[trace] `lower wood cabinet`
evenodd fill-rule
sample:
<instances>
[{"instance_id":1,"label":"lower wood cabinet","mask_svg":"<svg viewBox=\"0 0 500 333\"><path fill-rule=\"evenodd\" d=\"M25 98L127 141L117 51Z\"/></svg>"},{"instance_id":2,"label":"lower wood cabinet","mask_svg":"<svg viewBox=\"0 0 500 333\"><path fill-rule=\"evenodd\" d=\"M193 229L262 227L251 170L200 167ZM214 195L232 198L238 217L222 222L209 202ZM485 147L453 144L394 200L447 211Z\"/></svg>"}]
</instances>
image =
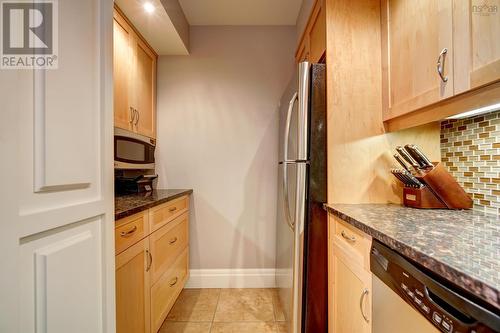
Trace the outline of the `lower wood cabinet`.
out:
<instances>
[{"instance_id":1,"label":"lower wood cabinet","mask_svg":"<svg viewBox=\"0 0 500 333\"><path fill-rule=\"evenodd\" d=\"M338 256L334 255L333 258L334 264L334 268L333 272L334 276L333 290L334 302L334 317L334 332L349 332L366 333L371 332L370 314L371 282L369 278L359 276L353 269Z\"/></svg>"},{"instance_id":2,"label":"lower wood cabinet","mask_svg":"<svg viewBox=\"0 0 500 333\"><path fill-rule=\"evenodd\" d=\"M148 268L149 247L149 243L148 239L143 239L120 254L116 256L115 264L116 292L116 324L117 332L124 333L150 332L150 280Z\"/></svg>"},{"instance_id":3,"label":"lower wood cabinet","mask_svg":"<svg viewBox=\"0 0 500 333\"><path fill-rule=\"evenodd\" d=\"M329 241L328 251L329 269L329 333L343 333L347 332L366 333L372 333L372 275L369 264L371 237L330 214L328 227Z\"/></svg>"},{"instance_id":4,"label":"lower wood cabinet","mask_svg":"<svg viewBox=\"0 0 500 333\"><path fill-rule=\"evenodd\" d=\"M152 208L115 222L115 237L116 254L115 263L116 285L116 321L117 333L157 333L162 324L183 288L189 276L189 217L188 204L189 198L186 196L179 199ZM153 214L160 209L172 210L175 206L175 214L164 214L160 216ZM155 227L150 228L150 223L155 220Z\"/></svg>"},{"instance_id":5,"label":"lower wood cabinet","mask_svg":"<svg viewBox=\"0 0 500 333\"><path fill-rule=\"evenodd\" d=\"M170 269L164 274L160 278L152 287L151 292L151 313L153 332L157 332L162 324L183 288L188 277L188 249L186 248L182 254L177 259Z\"/></svg>"}]
</instances>

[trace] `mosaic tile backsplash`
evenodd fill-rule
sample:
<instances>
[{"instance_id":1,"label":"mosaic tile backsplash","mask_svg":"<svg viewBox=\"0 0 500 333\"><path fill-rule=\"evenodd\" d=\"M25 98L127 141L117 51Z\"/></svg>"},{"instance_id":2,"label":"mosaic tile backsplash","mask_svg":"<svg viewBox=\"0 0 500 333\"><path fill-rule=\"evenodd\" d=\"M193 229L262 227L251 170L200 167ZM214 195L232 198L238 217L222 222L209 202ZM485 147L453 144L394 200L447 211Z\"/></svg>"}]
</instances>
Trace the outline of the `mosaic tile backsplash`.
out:
<instances>
[{"instance_id":1,"label":"mosaic tile backsplash","mask_svg":"<svg viewBox=\"0 0 500 333\"><path fill-rule=\"evenodd\" d=\"M441 123L441 150L442 160L449 171L472 197L474 201L474 209L491 213L500 214L500 111L460 120L446 120Z\"/></svg>"}]
</instances>

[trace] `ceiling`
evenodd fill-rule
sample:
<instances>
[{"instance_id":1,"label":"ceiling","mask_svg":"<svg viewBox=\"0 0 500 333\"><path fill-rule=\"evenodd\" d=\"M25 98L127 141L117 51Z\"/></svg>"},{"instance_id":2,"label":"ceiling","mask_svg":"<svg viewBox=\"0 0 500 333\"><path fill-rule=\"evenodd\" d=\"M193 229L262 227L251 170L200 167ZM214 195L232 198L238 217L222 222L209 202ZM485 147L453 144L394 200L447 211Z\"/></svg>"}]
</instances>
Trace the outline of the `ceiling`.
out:
<instances>
[{"instance_id":1,"label":"ceiling","mask_svg":"<svg viewBox=\"0 0 500 333\"><path fill-rule=\"evenodd\" d=\"M146 0L151 3L155 9L153 13L149 14L145 12L144 7L145 0L114 0L119 7L156 52L160 55L188 55L188 50L170 18L160 0Z\"/></svg>"},{"instance_id":2,"label":"ceiling","mask_svg":"<svg viewBox=\"0 0 500 333\"><path fill-rule=\"evenodd\" d=\"M295 25L302 1L303 0L179 0L181 6L190 25Z\"/></svg>"}]
</instances>

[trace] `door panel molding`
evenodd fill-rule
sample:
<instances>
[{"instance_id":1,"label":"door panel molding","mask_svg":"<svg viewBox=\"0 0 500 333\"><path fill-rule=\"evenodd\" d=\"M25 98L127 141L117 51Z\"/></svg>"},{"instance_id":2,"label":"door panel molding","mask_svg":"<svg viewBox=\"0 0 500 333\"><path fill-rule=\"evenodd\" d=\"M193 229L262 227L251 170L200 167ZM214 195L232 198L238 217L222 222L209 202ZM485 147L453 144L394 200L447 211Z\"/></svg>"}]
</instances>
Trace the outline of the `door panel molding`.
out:
<instances>
[{"instance_id":1,"label":"door panel molding","mask_svg":"<svg viewBox=\"0 0 500 333\"><path fill-rule=\"evenodd\" d=\"M40 69L38 70L34 70L34 102L33 101L34 117L33 133L34 139L33 141L34 145L34 191L35 193L51 191L61 191L85 188L90 186L90 181L82 182L77 182L65 184L57 184L51 185L47 183L47 173L46 156L47 154L46 139L46 70Z\"/></svg>"}]
</instances>

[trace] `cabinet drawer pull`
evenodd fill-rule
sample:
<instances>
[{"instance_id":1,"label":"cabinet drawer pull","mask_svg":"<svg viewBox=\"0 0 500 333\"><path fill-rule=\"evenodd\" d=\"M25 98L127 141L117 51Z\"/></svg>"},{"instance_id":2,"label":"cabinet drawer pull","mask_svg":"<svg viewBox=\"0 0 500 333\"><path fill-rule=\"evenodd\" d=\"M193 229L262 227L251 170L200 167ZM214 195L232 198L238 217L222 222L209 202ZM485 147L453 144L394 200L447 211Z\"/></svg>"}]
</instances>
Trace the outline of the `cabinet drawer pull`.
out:
<instances>
[{"instance_id":1,"label":"cabinet drawer pull","mask_svg":"<svg viewBox=\"0 0 500 333\"><path fill-rule=\"evenodd\" d=\"M131 125L134 121L135 117L134 109L130 106L129 108L130 110L129 119L129 123L131 123Z\"/></svg>"},{"instance_id":2,"label":"cabinet drawer pull","mask_svg":"<svg viewBox=\"0 0 500 333\"><path fill-rule=\"evenodd\" d=\"M174 279L173 278L169 284L171 288L172 287L178 282L178 278L176 277Z\"/></svg>"},{"instance_id":3,"label":"cabinet drawer pull","mask_svg":"<svg viewBox=\"0 0 500 333\"><path fill-rule=\"evenodd\" d=\"M137 231L137 227L135 224L134 227L131 229L127 231L122 231L120 234L121 237L128 237L135 233L136 229Z\"/></svg>"},{"instance_id":4,"label":"cabinet drawer pull","mask_svg":"<svg viewBox=\"0 0 500 333\"><path fill-rule=\"evenodd\" d=\"M140 118L140 114L138 110L136 109L134 109L137 116L135 123L136 127L137 126Z\"/></svg>"},{"instance_id":5,"label":"cabinet drawer pull","mask_svg":"<svg viewBox=\"0 0 500 333\"><path fill-rule=\"evenodd\" d=\"M363 304L364 306L364 300L366 296L367 296L369 292L368 289L364 289L361 295L359 304L361 313L363 317L363 318L368 324L369 320L368 318L365 314L363 308L364 310Z\"/></svg>"},{"instance_id":6,"label":"cabinet drawer pull","mask_svg":"<svg viewBox=\"0 0 500 333\"><path fill-rule=\"evenodd\" d=\"M447 51L448 51L447 48L444 48L439 55L436 66L438 74L443 82L447 82L448 81L448 77L444 75L445 62Z\"/></svg>"},{"instance_id":7,"label":"cabinet drawer pull","mask_svg":"<svg viewBox=\"0 0 500 333\"><path fill-rule=\"evenodd\" d=\"M169 212L173 212L178 208L176 207L171 207L170 209L169 207Z\"/></svg>"},{"instance_id":8,"label":"cabinet drawer pull","mask_svg":"<svg viewBox=\"0 0 500 333\"><path fill-rule=\"evenodd\" d=\"M146 250L146 253L148 257L148 261L146 271L147 273L151 268L153 259L152 256L151 252L148 250Z\"/></svg>"},{"instance_id":9,"label":"cabinet drawer pull","mask_svg":"<svg viewBox=\"0 0 500 333\"><path fill-rule=\"evenodd\" d=\"M169 244L173 244L177 242L178 238L176 237L172 238L169 242Z\"/></svg>"},{"instance_id":10,"label":"cabinet drawer pull","mask_svg":"<svg viewBox=\"0 0 500 333\"><path fill-rule=\"evenodd\" d=\"M348 236L344 230L341 232L341 236L345 239L351 242L355 242L356 241L356 237L352 236Z\"/></svg>"}]
</instances>

